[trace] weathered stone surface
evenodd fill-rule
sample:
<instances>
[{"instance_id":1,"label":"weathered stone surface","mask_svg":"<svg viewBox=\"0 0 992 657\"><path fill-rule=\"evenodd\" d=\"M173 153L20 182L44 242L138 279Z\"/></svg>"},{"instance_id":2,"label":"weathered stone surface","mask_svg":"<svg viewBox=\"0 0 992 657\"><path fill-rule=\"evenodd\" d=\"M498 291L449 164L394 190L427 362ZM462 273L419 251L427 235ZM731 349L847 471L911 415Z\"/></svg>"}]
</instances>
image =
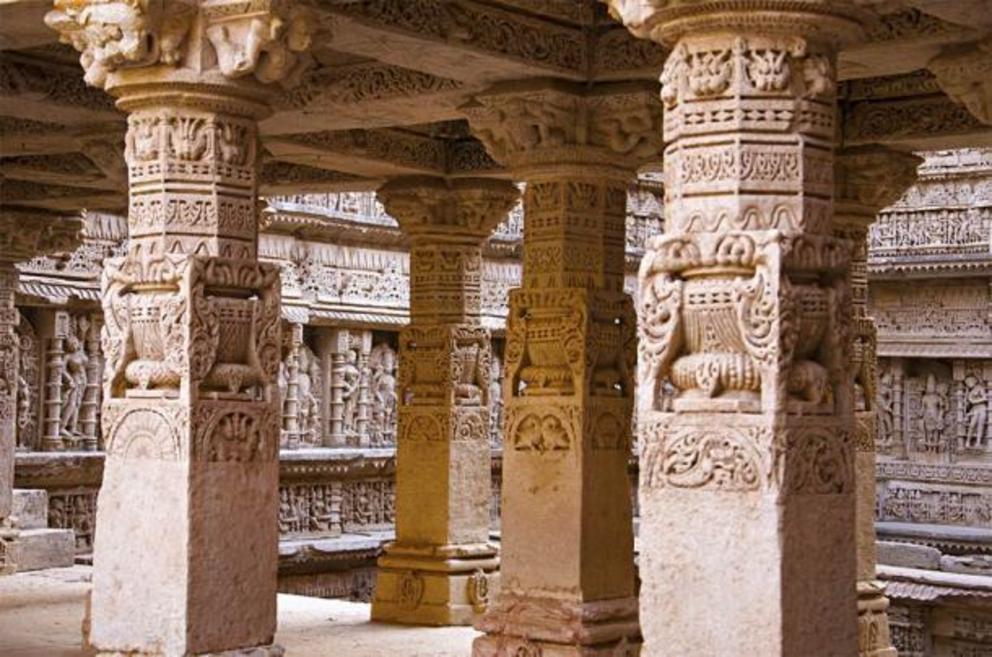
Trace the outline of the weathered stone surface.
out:
<instances>
[{"instance_id":1,"label":"weathered stone surface","mask_svg":"<svg viewBox=\"0 0 992 657\"><path fill-rule=\"evenodd\" d=\"M933 570L939 570L941 566L941 553L938 549L922 545L881 541L877 545L877 563L900 567Z\"/></svg>"},{"instance_id":2,"label":"weathered stone surface","mask_svg":"<svg viewBox=\"0 0 992 657\"><path fill-rule=\"evenodd\" d=\"M16 518L16 526L20 529L33 529L48 528L48 495L45 490L33 489L13 489L13 505L11 515Z\"/></svg>"},{"instance_id":3,"label":"weathered stone surface","mask_svg":"<svg viewBox=\"0 0 992 657\"><path fill-rule=\"evenodd\" d=\"M19 531L16 538L7 544L8 555L14 563L18 572L24 572L52 568L59 568L74 565L75 543L72 530L46 529L27 529Z\"/></svg>"}]
</instances>

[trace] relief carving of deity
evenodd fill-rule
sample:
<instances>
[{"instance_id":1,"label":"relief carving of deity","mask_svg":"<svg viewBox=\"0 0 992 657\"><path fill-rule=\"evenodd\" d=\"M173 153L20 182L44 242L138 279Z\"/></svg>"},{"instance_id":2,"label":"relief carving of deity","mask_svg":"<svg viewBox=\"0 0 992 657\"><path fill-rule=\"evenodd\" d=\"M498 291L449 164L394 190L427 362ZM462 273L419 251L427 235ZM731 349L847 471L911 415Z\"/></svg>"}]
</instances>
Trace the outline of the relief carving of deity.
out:
<instances>
[{"instance_id":1,"label":"relief carving of deity","mask_svg":"<svg viewBox=\"0 0 992 657\"><path fill-rule=\"evenodd\" d=\"M357 350L349 349L346 353L346 360L340 367L339 373L342 384L341 398L343 403L343 432L349 436L356 434L357 429L359 390L361 379L361 373L357 365L358 357Z\"/></svg>"},{"instance_id":2,"label":"relief carving of deity","mask_svg":"<svg viewBox=\"0 0 992 657\"><path fill-rule=\"evenodd\" d=\"M321 372L319 362L308 346L302 345L300 352L298 381L299 385L299 422L302 443L314 446L321 444L320 425L320 403L315 393L321 377Z\"/></svg>"},{"instance_id":3,"label":"relief carving of deity","mask_svg":"<svg viewBox=\"0 0 992 657\"><path fill-rule=\"evenodd\" d=\"M988 401L985 382L973 375L965 377L966 428L966 448L983 448L987 446Z\"/></svg>"},{"instance_id":4,"label":"relief carving of deity","mask_svg":"<svg viewBox=\"0 0 992 657\"><path fill-rule=\"evenodd\" d=\"M502 444L502 432L503 402L502 398L503 368L502 359L498 357L494 357L491 364L490 401L490 438L491 446L499 448Z\"/></svg>"},{"instance_id":5,"label":"relief carving of deity","mask_svg":"<svg viewBox=\"0 0 992 657\"><path fill-rule=\"evenodd\" d=\"M87 368L89 359L79 338L70 334L66 340L66 350L63 357L62 380L63 400L60 419L60 432L63 438L70 440L81 434L79 421L81 409L88 381Z\"/></svg>"},{"instance_id":6,"label":"relief carving of deity","mask_svg":"<svg viewBox=\"0 0 992 657\"><path fill-rule=\"evenodd\" d=\"M878 446L883 449L890 447L893 443L894 431L895 404L893 386L893 378L890 372L884 372L880 378L877 392L876 409Z\"/></svg>"},{"instance_id":7,"label":"relief carving of deity","mask_svg":"<svg viewBox=\"0 0 992 657\"><path fill-rule=\"evenodd\" d=\"M945 414L948 406L946 397L939 389L934 375L930 374L927 378L925 391L921 398L921 405L920 424L922 432L922 443L919 447L922 451L939 452L945 427Z\"/></svg>"},{"instance_id":8,"label":"relief carving of deity","mask_svg":"<svg viewBox=\"0 0 992 657\"><path fill-rule=\"evenodd\" d=\"M395 445L397 399L396 386L396 353L388 344L382 343L373 347L370 357L370 386L372 402L372 417L370 443L375 446Z\"/></svg>"}]
</instances>

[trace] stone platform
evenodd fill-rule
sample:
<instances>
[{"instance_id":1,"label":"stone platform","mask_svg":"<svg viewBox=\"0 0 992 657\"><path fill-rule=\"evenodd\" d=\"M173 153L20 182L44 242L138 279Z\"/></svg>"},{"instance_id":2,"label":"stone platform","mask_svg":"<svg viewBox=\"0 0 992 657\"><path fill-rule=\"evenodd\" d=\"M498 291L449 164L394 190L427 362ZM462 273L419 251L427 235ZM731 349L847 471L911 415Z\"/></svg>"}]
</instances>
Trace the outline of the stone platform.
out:
<instances>
[{"instance_id":1,"label":"stone platform","mask_svg":"<svg viewBox=\"0 0 992 657\"><path fill-rule=\"evenodd\" d=\"M280 594L278 598L278 631L275 641L285 648L287 657L464 657L471 654L471 644L477 633L469 628L416 628L369 623L370 605L364 604ZM86 565L0 577L0 653L5 657L84 657L90 654L80 647L80 631L84 610L84 600L89 587L91 568Z\"/></svg>"},{"instance_id":2,"label":"stone platform","mask_svg":"<svg viewBox=\"0 0 992 657\"><path fill-rule=\"evenodd\" d=\"M13 517L18 536L8 546L9 555L17 572L33 571L49 568L61 568L70 566L74 563L75 541L73 530L56 528L48 528L49 503L47 491L39 489L13 489Z\"/></svg>"}]
</instances>

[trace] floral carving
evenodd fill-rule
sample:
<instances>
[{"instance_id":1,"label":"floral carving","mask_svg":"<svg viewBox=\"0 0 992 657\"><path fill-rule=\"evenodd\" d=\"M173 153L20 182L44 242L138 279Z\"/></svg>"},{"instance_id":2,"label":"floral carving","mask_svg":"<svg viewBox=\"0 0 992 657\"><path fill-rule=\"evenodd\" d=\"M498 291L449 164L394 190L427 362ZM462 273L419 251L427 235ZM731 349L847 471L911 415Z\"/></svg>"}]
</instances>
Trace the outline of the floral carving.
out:
<instances>
[{"instance_id":1,"label":"floral carving","mask_svg":"<svg viewBox=\"0 0 992 657\"><path fill-rule=\"evenodd\" d=\"M696 429L678 432L668 436L659 435L648 442L644 454L643 485L649 489L669 485L680 488L709 488L732 491L748 491L759 490L768 483L767 458L762 457L762 446L769 443L768 435L757 430L739 430L727 428L710 430Z\"/></svg>"}]
</instances>

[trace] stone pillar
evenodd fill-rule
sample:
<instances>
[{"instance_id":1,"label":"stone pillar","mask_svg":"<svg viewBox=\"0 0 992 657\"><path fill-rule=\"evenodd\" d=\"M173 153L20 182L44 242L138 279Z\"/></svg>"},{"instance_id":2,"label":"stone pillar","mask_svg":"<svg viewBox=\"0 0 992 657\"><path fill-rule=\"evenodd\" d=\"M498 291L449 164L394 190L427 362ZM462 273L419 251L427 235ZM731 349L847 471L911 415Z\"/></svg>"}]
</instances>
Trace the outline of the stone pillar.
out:
<instances>
[{"instance_id":1,"label":"stone pillar","mask_svg":"<svg viewBox=\"0 0 992 657\"><path fill-rule=\"evenodd\" d=\"M282 402L282 447L288 449L295 449L299 447L300 441L300 400L299 395L300 353L303 342L303 324L291 324L289 328L289 339L288 352L285 362L285 374L286 378L285 391L285 397Z\"/></svg>"},{"instance_id":2,"label":"stone pillar","mask_svg":"<svg viewBox=\"0 0 992 657\"><path fill-rule=\"evenodd\" d=\"M125 257L106 262L102 280L105 369L102 419L106 456L98 506L88 641L98 654L171 657L201 655L282 655L281 649L271 647L276 623L276 602L279 410L277 381L280 358L280 279L278 267L257 261L257 121L268 114L268 82L291 83L303 62L311 22L293 2L212 0L197 3L129 4L112 12L72 0L58 0L45 21L81 52L86 81L111 93L128 116L125 158L129 168L128 250Z\"/></svg>"},{"instance_id":3,"label":"stone pillar","mask_svg":"<svg viewBox=\"0 0 992 657\"><path fill-rule=\"evenodd\" d=\"M11 516L12 511L16 439L16 405L19 364L19 343L17 333L19 317L15 302L19 276L15 264L46 252L71 250L78 245L78 237L82 224L78 218L65 218L35 211L6 209L0 210L0 574L12 573L16 568L13 558L13 543L17 537L17 519Z\"/></svg>"},{"instance_id":4,"label":"stone pillar","mask_svg":"<svg viewBox=\"0 0 992 657\"><path fill-rule=\"evenodd\" d=\"M615 13L639 36L653 38L672 48L661 77L665 119L665 234L651 239L639 274L639 382L647 409L639 416L641 613L646 657L748 655L767 657L848 657L857 653L854 448L852 404L849 248L832 234L836 116L836 53L843 39L863 37L864 16L853 2L764 2L676 3L610 0ZM670 412L661 407L666 379L678 388Z\"/></svg>"},{"instance_id":5,"label":"stone pillar","mask_svg":"<svg viewBox=\"0 0 992 657\"><path fill-rule=\"evenodd\" d=\"M83 435L83 449L87 451L95 451L99 449L99 410L101 402L101 395L100 376L103 364L100 337L102 330L102 318L96 313L92 313L86 319L84 335L85 341L85 350L88 357L86 369L86 386L83 401L80 421Z\"/></svg>"},{"instance_id":6,"label":"stone pillar","mask_svg":"<svg viewBox=\"0 0 992 657\"><path fill-rule=\"evenodd\" d=\"M63 375L65 371L64 354L64 343L70 331L71 320L68 311L56 310L51 313L51 334L47 341L47 347L45 351L45 375L44 430L41 444L43 451L59 451L65 447L61 430L61 420L63 404Z\"/></svg>"},{"instance_id":7,"label":"stone pillar","mask_svg":"<svg viewBox=\"0 0 992 657\"><path fill-rule=\"evenodd\" d=\"M504 363L501 589L497 602L476 626L487 634L474 642L475 657L637 655L640 643L633 559L632 513L627 469L631 451L630 421L632 410L636 323L631 299L623 290L627 188L644 159L659 157L661 108L650 88L626 85L588 88L561 84L544 84L538 87L498 87L481 96L466 110L474 130L497 160L507 164L516 179L525 181L522 289L511 290Z\"/></svg>"},{"instance_id":8,"label":"stone pillar","mask_svg":"<svg viewBox=\"0 0 992 657\"><path fill-rule=\"evenodd\" d=\"M854 417L857 581L858 621L858 657L896 657L896 650L892 645L887 612L889 602L884 593L884 584L876 578L875 523L876 476L875 451L878 373L875 324L868 312L867 242L868 229L882 209L895 202L916 178L916 170L921 158L881 147L865 147L839 151L835 163L834 235L849 242L851 251L850 277L853 321L853 347L850 374L854 387Z\"/></svg>"},{"instance_id":9,"label":"stone pillar","mask_svg":"<svg viewBox=\"0 0 992 657\"><path fill-rule=\"evenodd\" d=\"M377 192L388 214L394 217L411 241L411 284L410 324L400 334L396 504L396 539L381 557L372 609L373 620L434 625L466 625L487 605L490 591L495 588L499 561L496 547L489 542L490 454L488 436L490 367L492 354L489 331L481 326L482 244L497 224L503 220L520 195L513 183L493 180L414 178L392 179Z\"/></svg>"}]
</instances>

